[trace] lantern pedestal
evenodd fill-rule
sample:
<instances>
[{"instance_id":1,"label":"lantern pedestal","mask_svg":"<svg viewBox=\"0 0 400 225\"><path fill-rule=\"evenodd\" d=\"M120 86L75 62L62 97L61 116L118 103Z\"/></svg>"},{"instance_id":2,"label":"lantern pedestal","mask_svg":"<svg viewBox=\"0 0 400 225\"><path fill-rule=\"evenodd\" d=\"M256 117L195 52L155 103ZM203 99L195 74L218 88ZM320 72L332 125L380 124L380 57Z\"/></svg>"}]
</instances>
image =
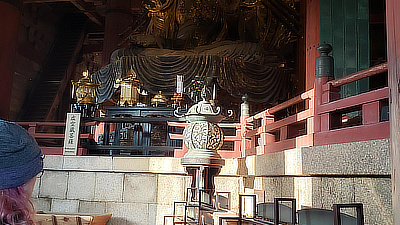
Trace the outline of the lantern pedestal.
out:
<instances>
[{"instance_id":1,"label":"lantern pedestal","mask_svg":"<svg viewBox=\"0 0 400 225\"><path fill-rule=\"evenodd\" d=\"M192 177L192 188L198 190L197 194L206 191L208 197L213 196L215 188L214 185L214 177L219 174L221 167L225 165L225 161L221 157L217 151L222 147L224 136L221 128L217 125L224 117L219 114L220 109L206 100L203 94L203 100L192 106L184 116L189 123L185 128L183 135L183 139L184 143L189 150L181 160L181 164L185 167L187 171ZM207 92L202 90L202 94Z\"/></svg>"},{"instance_id":2,"label":"lantern pedestal","mask_svg":"<svg viewBox=\"0 0 400 225\"><path fill-rule=\"evenodd\" d=\"M201 166L193 167L189 166L185 169L192 178L192 181L191 188L197 191L191 191L191 199L199 199L200 191L207 193L209 197L213 196L215 188L214 181L214 177L218 175L220 173L221 167L205 166Z\"/></svg>"}]
</instances>

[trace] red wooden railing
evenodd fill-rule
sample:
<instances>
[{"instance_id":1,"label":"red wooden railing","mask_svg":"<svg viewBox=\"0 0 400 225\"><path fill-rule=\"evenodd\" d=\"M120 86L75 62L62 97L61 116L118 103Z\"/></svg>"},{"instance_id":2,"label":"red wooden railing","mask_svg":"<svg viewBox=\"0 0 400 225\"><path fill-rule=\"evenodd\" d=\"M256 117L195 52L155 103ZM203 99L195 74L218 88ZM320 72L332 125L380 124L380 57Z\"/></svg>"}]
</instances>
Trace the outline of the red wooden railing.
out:
<instances>
[{"instance_id":1,"label":"red wooden railing","mask_svg":"<svg viewBox=\"0 0 400 225\"><path fill-rule=\"evenodd\" d=\"M296 97L255 115L245 119L246 127L243 142L246 142L246 139L250 139L250 143L243 144L245 150L243 156L253 155L257 154L257 155L301 147L309 146L313 146L314 120L314 90L312 89ZM305 109L287 117L277 121L276 122L274 114L303 102L306 105ZM261 120L261 126L257 127L254 126L256 120Z\"/></svg>"},{"instance_id":2,"label":"red wooden railing","mask_svg":"<svg viewBox=\"0 0 400 225\"><path fill-rule=\"evenodd\" d=\"M387 100L389 95L389 89L386 87L353 96L343 99L338 99L339 95L340 86L368 77L382 73L387 72L387 62L365 70L357 72L348 76L339 79L327 81L323 83L317 94L321 97L316 106L316 131L314 135L314 146L342 143L389 138L389 121L381 121L381 112L384 107L388 108L388 104ZM341 115L341 112L351 111L355 109L362 111L362 118L356 126L346 127L341 126L345 117Z\"/></svg>"},{"instance_id":3,"label":"red wooden railing","mask_svg":"<svg viewBox=\"0 0 400 225\"><path fill-rule=\"evenodd\" d=\"M65 122L18 122L16 123L25 128L37 141L44 155L62 155L63 151ZM79 140L86 139L93 139L93 133L79 133ZM87 155L87 149L83 148L78 144L78 151L77 155ZM87 122L81 124L81 127L91 127L97 124L94 122Z\"/></svg>"},{"instance_id":4,"label":"red wooden railing","mask_svg":"<svg viewBox=\"0 0 400 225\"><path fill-rule=\"evenodd\" d=\"M220 128L235 129L235 135L225 135L224 142L233 142L233 148L229 150L219 150L220 155L224 158L235 158L281 151L295 148L361 141L389 138L389 121L381 121L381 112L384 107L388 108L388 87L386 87L349 97L344 99L340 99L339 92L341 86L364 78L383 73L387 71L387 63L379 65L336 80L330 80L326 77L316 78L315 88L287 101L247 118L242 117L240 123L219 123ZM45 154L62 154L62 145L56 146L51 142L41 141L46 138L60 141L64 140L64 131L57 133L51 130L37 129L38 126L63 127L66 123L26 122L20 122L19 124L26 127L31 134L36 138ZM342 115L353 110L361 110L362 118L353 126L344 126L342 121L348 117ZM300 103L304 106L302 110L278 120L277 115L288 109L299 105ZM174 157L181 158L188 151L184 145L175 149ZM174 140L183 140L182 133L169 133L169 139ZM168 122L169 127L185 127L187 123ZM93 135L89 133L80 134L80 139L92 139ZM87 154L83 148L79 148L79 155ZM84 123L84 126L94 126L96 122Z\"/></svg>"}]
</instances>

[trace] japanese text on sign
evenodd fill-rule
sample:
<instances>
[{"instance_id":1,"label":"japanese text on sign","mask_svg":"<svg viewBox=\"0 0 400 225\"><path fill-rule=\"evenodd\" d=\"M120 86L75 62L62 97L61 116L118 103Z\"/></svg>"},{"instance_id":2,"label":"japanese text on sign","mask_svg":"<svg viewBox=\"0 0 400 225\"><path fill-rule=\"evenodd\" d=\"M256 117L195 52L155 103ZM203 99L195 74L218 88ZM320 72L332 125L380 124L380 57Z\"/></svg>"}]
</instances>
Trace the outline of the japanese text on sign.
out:
<instances>
[{"instance_id":1,"label":"japanese text on sign","mask_svg":"<svg viewBox=\"0 0 400 225\"><path fill-rule=\"evenodd\" d=\"M79 133L80 121L81 114L79 113L68 113L67 116L66 126L65 131L64 148L63 155L75 155L77 154L78 142Z\"/></svg>"}]
</instances>

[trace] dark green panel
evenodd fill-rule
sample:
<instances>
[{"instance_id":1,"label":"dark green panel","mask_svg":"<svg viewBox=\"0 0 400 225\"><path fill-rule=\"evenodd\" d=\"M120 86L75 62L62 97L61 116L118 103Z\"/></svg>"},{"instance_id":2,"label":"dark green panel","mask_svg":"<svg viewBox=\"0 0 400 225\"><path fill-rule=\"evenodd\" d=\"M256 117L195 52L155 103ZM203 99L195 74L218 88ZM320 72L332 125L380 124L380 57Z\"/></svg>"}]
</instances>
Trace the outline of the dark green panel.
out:
<instances>
[{"instance_id":1,"label":"dark green panel","mask_svg":"<svg viewBox=\"0 0 400 225\"><path fill-rule=\"evenodd\" d=\"M346 19L345 30L345 44L345 52L344 58L345 56L345 61L344 68L357 68L357 53L358 45L357 47L356 29L356 25L354 20L350 20ZM345 75L343 76L347 75L349 74L343 74Z\"/></svg>"},{"instance_id":2,"label":"dark green panel","mask_svg":"<svg viewBox=\"0 0 400 225\"><path fill-rule=\"evenodd\" d=\"M357 4L358 10L357 8L358 12L357 14L358 18L359 19L364 20L368 20L369 18L369 5L368 1L357 1L358 5Z\"/></svg>"},{"instance_id":3,"label":"dark green panel","mask_svg":"<svg viewBox=\"0 0 400 225\"><path fill-rule=\"evenodd\" d=\"M344 13L347 20L356 20L354 19L358 18L357 13L357 0L344 0L343 5L344 3Z\"/></svg>"},{"instance_id":4,"label":"dark green panel","mask_svg":"<svg viewBox=\"0 0 400 225\"><path fill-rule=\"evenodd\" d=\"M370 66L369 35L369 16L368 1L359 1L358 4L358 15L357 26L358 24L357 30L359 35L358 36L359 47L358 50L359 59L359 63L358 67L360 70L368 68Z\"/></svg>"},{"instance_id":5,"label":"dark green panel","mask_svg":"<svg viewBox=\"0 0 400 225\"><path fill-rule=\"evenodd\" d=\"M332 16L331 11L332 13L332 9L331 5L333 0L320 0L324 2L324 4L320 4L320 42L323 43L332 43L332 23L331 18Z\"/></svg>"},{"instance_id":6,"label":"dark green panel","mask_svg":"<svg viewBox=\"0 0 400 225\"><path fill-rule=\"evenodd\" d=\"M334 56L335 61L335 65L334 69L336 78L339 78L343 76L343 70L339 70L343 67L337 65L343 65L345 61L344 56L345 47L344 43L345 39L344 39L345 17L343 7L343 0L335 0L332 5L332 11L335 13L332 13L332 21L331 19L332 33L329 35L332 35L333 39L332 43L333 49L332 55Z\"/></svg>"},{"instance_id":7,"label":"dark green panel","mask_svg":"<svg viewBox=\"0 0 400 225\"><path fill-rule=\"evenodd\" d=\"M357 70L361 70L369 68L370 64L369 33L369 5L368 1L364 0L365 1L357 1L357 14L358 16L357 21L357 25L358 51L358 65ZM369 79L364 79L359 81L358 80L359 92L364 92L368 91L369 87Z\"/></svg>"},{"instance_id":8,"label":"dark green panel","mask_svg":"<svg viewBox=\"0 0 400 225\"><path fill-rule=\"evenodd\" d=\"M321 43L325 42L331 44L333 48L332 55L335 61L334 70L335 68L335 78L339 78L364 69L369 67L369 15L368 0L320 0L321 18L321 30L320 37ZM347 85L342 87L341 91L342 95L346 97L359 93L368 89L368 83L367 79L362 81Z\"/></svg>"}]
</instances>

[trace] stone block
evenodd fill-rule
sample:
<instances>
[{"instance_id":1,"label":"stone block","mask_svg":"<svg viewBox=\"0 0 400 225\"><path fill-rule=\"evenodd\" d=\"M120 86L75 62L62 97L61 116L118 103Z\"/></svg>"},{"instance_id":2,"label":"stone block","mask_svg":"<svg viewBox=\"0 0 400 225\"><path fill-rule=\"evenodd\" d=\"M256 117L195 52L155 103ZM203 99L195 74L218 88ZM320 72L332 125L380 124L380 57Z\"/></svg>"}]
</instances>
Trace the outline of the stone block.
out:
<instances>
[{"instance_id":1,"label":"stone block","mask_svg":"<svg viewBox=\"0 0 400 225\"><path fill-rule=\"evenodd\" d=\"M238 212L238 208L239 194L243 194L245 192L244 189L244 179L241 177L230 177L218 176L214 178L215 186L216 191L223 192L230 192L231 194L231 209L236 212Z\"/></svg>"},{"instance_id":2,"label":"stone block","mask_svg":"<svg viewBox=\"0 0 400 225\"><path fill-rule=\"evenodd\" d=\"M49 171L45 170L40 180L41 180L40 185L39 197L56 198L60 199L64 199L66 198L67 188L68 176L69 176L68 172L62 171Z\"/></svg>"},{"instance_id":3,"label":"stone block","mask_svg":"<svg viewBox=\"0 0 400 225\"><path fill-rule=\"evenodd\" d=\"M171 205L165 205L153 204L149 204L149 209L148 224L163 225L164 225L164 216L172 216L173 214L173 206ZM172 219L169 220L168 219L166 224L171 224L167 222L170 221L172 221Z\"/></svg>"},{"instance_id":4,"label":"stone block","mask_svg":"<svg viewBox=\"0 0 400 225\"><path fill-rule=\"evenodd\" d=\"M294 192L294 178L292 177L282 177L281 180L281 191L280 196L282 197L293 198L295 197Z\"/></svg>"},{"instance_id":5,"label":"stone block","mask_svg":"<svg viewBox=\"0 0 400 225\"><path fill-rule=\"evenodd\" d=\"M256 175L256 160L257 156L255 155L251 156L249 156L245 158L246 160L246 165L248 169L248 175Z\"/></svg>"},{"instance_id":6,"label":"stone block","mask_svg":"<svg viewBox=\"0 0 400 225\"><path fill-rule=\"evenodd\" d=\"M285 197L281 195L282 193L281 188L282 190L282 181L280 177L263 177L262 180L263 180L262 183L263 187L262 190L265 190L265 201L268 202L274 202L274 198L279 197Z\"/></svg>"},{"instance_id":7,"label":"stone block","mask_svg":"<svg viewBox=\"0 0 400 225\"><path fill-rule=\"evenodd\" d=\"M263 179L262 177L255 177L254 182L254 189L258 190L262 190L263 188L263 183L262 185Z\"/></svg>"},{"instance_id":8,"label":"stone block","mask_svg":"<svg viewBox=\"0 0 400 225\"><path fill-rule=\"evenodd\" d=\"M149 211L148 204L136 203L124 203L106 202L106 213L111 213L112 216L107 224L110 225L147 225L151 224L148 221Z\"/></svg>"},{"instance_id":9,"label":"stone block","mask_svg":"<svg viewBox=\"0 0 400 225\"><path fill-rule=\"evenodd\" d=\"M153 172L168 173L186 173L185 168L181 165L180 160L179 158L165 157L152 157L150 158L149 159L149 171Z\"/></svg>"},{"instance_id":10,"label":"stone block","mask_svg":"<svg viewBox=\"0 0 400 225\"><path fill-rule=\"evenodd\" d=\"M157 175L153 174L126 174L125 177L124 183L123 202L153 203L157 203Z\"/></svg>"},{"instance_id":11,"label":"stone block","mask_svg":"<svg viewBox=\"0 0 400 225\"><path fill-rule=\"evenodd\" d=\"M51 209L51 205L52 199L46 198L37 198L34 203L36 211L50 211Z\"/></svg>"},{"instance_id":12,"label":"stone block","mask_svg":"<svg viewBox=\"0 0 400 225\"><path fill-rule=\"evenodd\" d=\"M322 146L318 146L303 148L302 154L303 158L303 173L307 174L382 174L387 175L391 173L390 162L390 158L389 139L380 139L382 140L377 140L357 142L338 144Z\"/></svg>"},{"instance_id":13,"label":"stone block","mask_svg":"<svg viewBox=\"0 0 400 225\"><path fill-rule=\"evenodd\" d=\"M43 160L44 165L44 169L50 169L57 170L61 170L63 166L63 156L61 155L45 155L44 162Z\"/></svg>"},{"instance_id":14,"label":"stone block","mask_svg":"<svg viewBox=\"0 0 400 225\"><path fill-rule=\"evenodd\" d=\"M38 198L39 196L40 188L41 176L40 178L38 177L37 177L34 187L32 194L33 199L34 198Z\"/></svg>"},{"instance_id":15,"label":"stone block","mask_svg":"<svg viewBox=\"0 0 400 225\"><path fill-rule=\"evenodd\" d=\"M324 177L320 178L316 178L313 181L313 207L327 209L332 210L333 204L346 203L354 203L355 196L354 189L354 182L353 178L335 178Z\"/></svg>"},{"instance_id":16,"label":"stone block","mask_svg":"<svg viewBox=\"0 0 400 225\"><path fill-rule=\"evenodd\" d=\"M82 201L80 201L79 204L79 213L88 214L104 214L106 211L106 203L104 202L83 201Z\"/></svg>"},{"instance_id":17,"label":"stone block","mask_svg":"<svg viewBox=\"0 0 400 225\"><path fill-rule=\"evenodd\" d=\"M70 213L78 213L79 207L79 201L77 200L68 200L56 199L52 199L51 208L51 212Z\"/></svg>"},{"instance_id":18,"label":"stone block","mask_svg":"<svg viewBox=\"0 0 400 225\"><path fill-rule=\"evenodd\" d=\"M117 171L121 171L138 172L145 171L145 172L149 171L149 157L114 157L113 160L113 170Z\"/></svg>"},{"instance_id":19,"label":"stone block","mask_svg":"<svg viewBox=\"0 0 400 225\"><path fill-rule=\"evenodd\" d=\"M372 224L389 225L393 224L393 218L391 188L391 178L354 178L355 188L355 201L363 204L365 220L365 224L374 225Z\"/></svg>"},{"instance_id":20,"label":"stone block","mask_svg":"<svg viewBox=\"0 0 400 225\"><path fill-rule=\"evenodd\" d=\"M285 161L284 163L285 167L285 175L295 175L302 174L302 152L300 148L298 149L293 149L284 151L284 155Z\"/></svg>"},{"instance_id":21,"label":"stone block","mask_svg":"<svg viewBox=\"0 0 400 225\"><path fill-rule=\"evenodd\" d=\"M63 159L63 169L81 170L96 171L111 171L113 168L112 162L113 163L112 157L102 156L64 156Z\"/></svg>"},{"instance_id":22,"label":"stone block","mask_svg":"<svg viewBox=\"0 0 400 225\"><path fill-rule=\"evenodd\" d=\"M269 175L284 175L285 173L285 156L284 152L274 152L276 153L271 153L257 156L255 160L255 174L256 176Z\"/></svg>"},{"instance_id":23,"label":"stone block","mask_svg":"<svg viewBox=\"0 0 400 225\"><path fill-rule=\"evenodd\" d=\"M296 208L299 209L312 207L312 196L313 198L312 193L313 188L312 184L313 178L311 177L296 177L298 178L294 178L294 196L297 200L297 204Z\"/></svg>"},{"instance_id":24,"label":"stone block","mask_svg":"<svg viewBox=\"0 0 400 225\"><path fill-rule=\"evenodd\" d=\"M248 170L246 166L244 160L246 159L242 158L237 158L239 159L225 159L225 166L222 167L219 175L237 175L243 173L248 173ZM240 166L238 165L240 164ZM240 163L239 162L240 160Z\"/></svg>"},{"instance_id":25,"label":"stone block","mask_svg":"<svg viewBox=\"0 0 400 225\"><path fill-rule=\"evenodd\" d=\"M68 184L67 199L89 200L89 201L94 199L95 189L95 178L96 176L94 172L71 172L70 171L69 176Z\"/></svg>"},{"instance_id":26,"label":"stone block","mask_svg":"<svg viewBox=\"0 0 400 225\"><path fill-rule=\"evenodd\" d=\"M332 210L333 204L342 203L362 203L364 208L364 218L365 224L371 225L380 224L384 224L386 225L393 224L392 216L391 193L391 180L387 178L313 178L313 207L318 208L323 208ZM345 209L340 211L353 216L357 216L354 209Z\"/></svg>"},{"instance_id":27,"label":"stone block","mask_svg":"<svg viewBox=\"0 0 400 225\"><path fill-rule=\"evenodd\" d=\"M107 201L122 202L123 186L124 174L120 173L110 173L98 172L97 174L96 172L95 187L95 195L94 200L97 201Z\"/></svg>"},{"instance_id":28,"label":"stone block","mask_svg":"<svg viewBox=\"0 0 400 225\"><path fill-rule=\"evenodd\" d=\"M167 175L160 174L158 175L157 202L158 204L171 205L172 205L174 201L181 201L185 200L185 196L186 188L190 187L191 181L191 177L187 176L173 175Z\"/></svg>"}]
</instances>

